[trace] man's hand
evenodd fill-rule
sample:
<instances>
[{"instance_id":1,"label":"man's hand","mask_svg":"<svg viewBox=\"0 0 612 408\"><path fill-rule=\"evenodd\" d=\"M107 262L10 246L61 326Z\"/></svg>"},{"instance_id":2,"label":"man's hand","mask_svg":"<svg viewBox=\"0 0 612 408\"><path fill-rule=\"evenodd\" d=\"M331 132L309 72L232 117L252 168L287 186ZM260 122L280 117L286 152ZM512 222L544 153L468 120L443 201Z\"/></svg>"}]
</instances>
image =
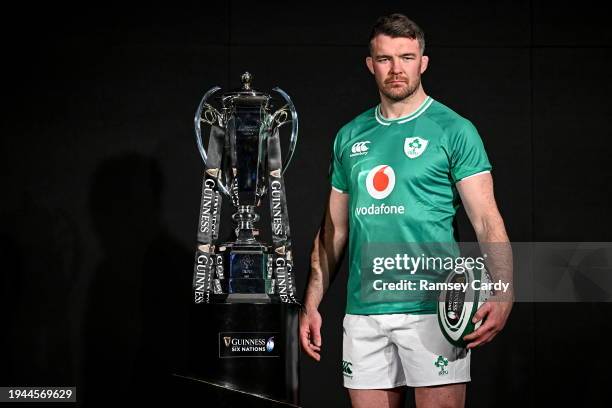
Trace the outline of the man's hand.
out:
<instances>
[{"instance_id":1,"label":"man's hand","mask_svg":"<svg viewBox=\"0 0 612 408\"><path fill-rule=\"evenodd\" d=\"M299 327L300 341L301 345L306 354L307 354L316 361L320 361L321 340L321 336L320 332L322 323L322 317L316 309L304 309L300 314L300 329Z\"/></svg>"},{"instance_id":2,"label":"man's hand","mask_svg":"<svg viewBox=\"0 0 612 408\"><path fill-rule=\"evenodd\" d=\"M466 348L470 349L488 343L502 330L505 325L512 308L512 301L504 301L493 298L491 298L480 307L475 314L471 322L475 323L484 319L482 325L474 332L464 336L464 340L469 342Z\"/></svg>"}]
</instances>

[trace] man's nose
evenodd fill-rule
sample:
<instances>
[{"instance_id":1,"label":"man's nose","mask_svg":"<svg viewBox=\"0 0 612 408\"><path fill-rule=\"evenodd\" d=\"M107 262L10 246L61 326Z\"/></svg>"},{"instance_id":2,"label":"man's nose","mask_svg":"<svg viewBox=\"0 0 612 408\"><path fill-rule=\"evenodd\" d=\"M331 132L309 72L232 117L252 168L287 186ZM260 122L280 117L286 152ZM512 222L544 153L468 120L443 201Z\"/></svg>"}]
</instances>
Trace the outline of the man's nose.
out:
<instances>
[{"instance_id":1,"label":"man's nose","mask_svg":"<svg viewBox=\"0 0 612 408\"><path fill-rule=\"evenodd\" d=\"M399 59L394 58L391 60L391 64L390 69L391 73L397 74L402 72L401 65Z\"/></svg>"}]
</instances>

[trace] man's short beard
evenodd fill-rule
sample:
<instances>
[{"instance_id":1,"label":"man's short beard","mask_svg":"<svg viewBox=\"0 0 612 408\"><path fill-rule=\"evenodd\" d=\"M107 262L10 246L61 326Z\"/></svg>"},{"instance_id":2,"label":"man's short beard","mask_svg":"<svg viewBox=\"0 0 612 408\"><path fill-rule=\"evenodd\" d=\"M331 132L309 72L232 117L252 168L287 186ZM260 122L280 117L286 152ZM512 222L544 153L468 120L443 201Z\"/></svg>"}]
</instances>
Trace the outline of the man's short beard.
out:
<instances>
[{"instance_id":1,"label":"man's short beard","mask_svg":"<svg viewBox=\"0 0 612 408\"><path fill-rule=\"evenodd\" d=\"M398 102L404 100L412 95L416 92L419 87L420 83L420 78L411 87L411 83L407 83L407 86L403 88L400 93L393 93L393 94L388 91L383 87L380 88L381 93L389 99L395 102Z\"/></svg>"}]
</instances>

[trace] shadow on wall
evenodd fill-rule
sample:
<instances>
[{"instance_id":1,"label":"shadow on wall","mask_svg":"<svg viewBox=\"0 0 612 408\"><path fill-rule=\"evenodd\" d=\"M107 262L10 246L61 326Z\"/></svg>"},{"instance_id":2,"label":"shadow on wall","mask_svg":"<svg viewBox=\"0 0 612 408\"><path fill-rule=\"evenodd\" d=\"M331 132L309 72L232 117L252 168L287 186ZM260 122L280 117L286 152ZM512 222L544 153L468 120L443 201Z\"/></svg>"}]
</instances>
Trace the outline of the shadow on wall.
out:
<instances>
[{"instance_id":1,"label":"shadow on wall","mask_svg":"<svg viewBox=\"0 0 612 408\"><path fill-rule=\"evenodd\" d=\"M47 209L35 202L32 195L25 194L17 210L8 211L0 216L0 255L2 262L0 269L0 317L2 324L0 331L0 384L4 386L68 385L75 384L75 363L74 348L72 343L73 317L70 313L81 249L79 244L77 227L72 218L63 211Z\"/></svg>"},{"instance_id":2,"label":"shadow on wall","mask_svg":"<svg viewBox=\"0 0 612 408\"><path fill-rule=\"evenodd\" d=\"M83 326L84 350L83 369L85 392L81 393L86 406L103 405L121 400L141 402L151 400L161 402L170 401L169 378L176 363L182 360L182 346L187 324L191 282L192 254L171 237L161 224L161 205L163 190L163 178L157 161L137 154L127 154L106 161L99 166L93 176L90 195L90 206L93 223L103 254L96 268L89 288Z\"/></svg>"}]
</instances>

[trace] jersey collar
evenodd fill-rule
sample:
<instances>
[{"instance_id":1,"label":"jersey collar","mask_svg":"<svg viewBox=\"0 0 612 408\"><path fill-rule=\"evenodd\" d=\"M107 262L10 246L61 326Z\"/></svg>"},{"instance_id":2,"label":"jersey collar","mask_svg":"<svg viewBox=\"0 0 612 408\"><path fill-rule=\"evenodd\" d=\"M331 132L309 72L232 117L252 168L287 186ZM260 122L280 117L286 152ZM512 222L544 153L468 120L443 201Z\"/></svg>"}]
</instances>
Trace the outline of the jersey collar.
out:
<instances>
[{"instance_id":1,"label":"jersey collar","mask_svg":"<svg viewBox=\"0 0 612 408\"><path fill-rule=\"evenodd\" d=\"M392 119L388 119L383 116L380 110L380 103L375 109L375 118L381 125L388 126L394 123L402 124L417 118L419 116L430 106L434 99L428 96L415 111L410 114L397 118Z\"/></svg>"}]
</instances>

